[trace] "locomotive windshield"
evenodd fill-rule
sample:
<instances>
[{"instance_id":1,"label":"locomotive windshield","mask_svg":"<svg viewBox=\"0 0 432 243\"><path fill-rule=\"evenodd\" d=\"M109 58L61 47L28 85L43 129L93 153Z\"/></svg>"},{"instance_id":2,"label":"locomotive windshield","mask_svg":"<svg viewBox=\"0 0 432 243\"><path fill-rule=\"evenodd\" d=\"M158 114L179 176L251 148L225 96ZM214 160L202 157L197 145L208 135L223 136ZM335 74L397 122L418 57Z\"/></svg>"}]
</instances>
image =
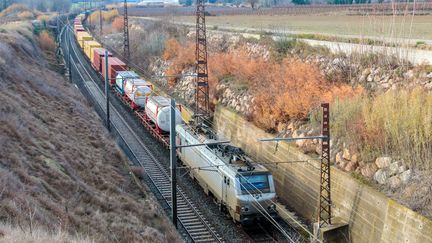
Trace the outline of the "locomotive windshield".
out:
<instances>
[{"instance_id":1,"label":"locomotive windshield","mask_svg":"<svg viewBox=\"0 0 432 243\"><path fill-rule=\"evenodd\" d=\"M268 175L266 174L257 174L253 175L248 175L240 176L239 179L242 193L246 194L254 192L254 193L259 192L268 192L269 190L269 184Z\"/></svg>"}]
</instances>

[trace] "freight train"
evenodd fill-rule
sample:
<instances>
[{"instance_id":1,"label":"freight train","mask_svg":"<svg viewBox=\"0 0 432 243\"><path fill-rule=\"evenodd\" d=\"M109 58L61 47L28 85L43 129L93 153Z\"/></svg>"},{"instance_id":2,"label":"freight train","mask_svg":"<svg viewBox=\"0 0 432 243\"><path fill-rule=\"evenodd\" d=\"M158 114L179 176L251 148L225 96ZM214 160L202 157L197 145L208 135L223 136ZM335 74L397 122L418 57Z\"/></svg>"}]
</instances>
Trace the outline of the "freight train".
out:
<instances>
[{"instance_id":1,"label":"freight train","mask_svg":"<svg viewBox=\"0 0 432 243\"><path fill-rule=\"evenodd\" d=\"M179 104L175 109L176 141L179 145L202 144L213 144L213 145L190 147L181 147L177 150L177 154L180 159L190 170L190 176L197 181L204 190L206 194L212 196L218 204L221 210L231 217L234 222L248 224L264 218L268 220L277 217L276 207L273 202L276 196L272 174L263 166L253 162L241 149L230 144L216 143L224 140L219 137L210 129L203 124L190 125L182 120L182 108ZM152 83L142 78L134 71L128 71L126 64L105 50L82 25L85 18L85 14L79 14L74 21L74 31L77 41L93 67L103 78L107 78L112 89L122 102L130 107L147 130L165 146L169 147L170 117L170 98L155 94ZM107 52L109 58L104 58Z\"/></svg>"}]
</instances>

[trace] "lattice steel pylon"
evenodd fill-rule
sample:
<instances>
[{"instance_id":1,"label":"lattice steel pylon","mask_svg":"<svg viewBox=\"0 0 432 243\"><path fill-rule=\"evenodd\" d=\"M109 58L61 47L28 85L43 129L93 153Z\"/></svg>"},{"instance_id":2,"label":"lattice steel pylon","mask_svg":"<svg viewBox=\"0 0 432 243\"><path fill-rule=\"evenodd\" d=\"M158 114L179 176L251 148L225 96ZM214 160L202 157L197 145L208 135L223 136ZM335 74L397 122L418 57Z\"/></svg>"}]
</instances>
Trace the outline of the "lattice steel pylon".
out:
<instances>
[{"instance_id":1,"label":"lattice steel pylon","mask_svg":"<svg viewBox=\"0 0 432 243\"><path fill-rule=\"evenodd\" d=\"M208 78L207 55L206 26L205 19L205 11L204 0L197 0L196 7L196 76L195 108L195 115L196 119L208 116L209 114L209 91Z\"/></svg>"},{"instance_id":2,"label":"lattice steel pylon","mask_svg":"<svg viewBox=\"0 0 432 243\"><path fill-rule=\"evenodd\" d=\"M318 221L319 227L327 226L331 225L331 197L330 174L330 132L329 115L330 117L329 104L324 102L321 106L323 108L322 127L322 136L327 137L322 140L322 150L320 172L320 189L319 210Z\"/></svg>"},{"instance_id":3,"label":"lattice steel pylon","mask_svg":"<svg viewBox=\"0 0 432 243\"><path fill-rule=\"evenodd\" d=\"M102 12L102 8L100 5L99 10L99 28L100 34L99 32L100 38L102 38L103 32L103 19Z\"/></svg>"},{"instance_id":4,"label":"lattice steel pylon","mask_svg":"<svg viewBox=\"0 0 432 243\"><path fill-rule=\"evenodd\" d=\"M130 56L129 39L129 31L128 26L129 28L128 21L128 13L127 0L124 0L124 28L123 26L124 34L124 49L123 53L125 58L128 63L129 61Z\"/></svg>"}]
</instances>

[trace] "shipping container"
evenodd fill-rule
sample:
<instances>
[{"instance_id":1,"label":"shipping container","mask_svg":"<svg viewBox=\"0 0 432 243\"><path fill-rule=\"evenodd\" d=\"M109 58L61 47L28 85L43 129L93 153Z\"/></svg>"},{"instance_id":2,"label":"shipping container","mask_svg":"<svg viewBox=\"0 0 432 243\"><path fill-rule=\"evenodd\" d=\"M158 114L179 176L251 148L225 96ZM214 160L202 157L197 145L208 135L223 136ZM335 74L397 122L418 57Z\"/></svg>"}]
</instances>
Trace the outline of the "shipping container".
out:
<instances>
[{"instance_id":1,"label":"shipping container","mask_svg":"<svg viewBox=\"0 0 432 243\"><path fill-rule=\"evenodd\" d=\"M119 59L115 57L108 57L108 78L110 82L111 86L115 84L115 79L118 71L127 71L126 64L124 63ZM103 58L102 61L102 75L105 79L106 77L106 71L105 58Z\"/></svg>"},{"instance_id":2,"label":"shipping container","mask_svg":"<svg viewBox=\"0 0 432 243\"><path fill-rule=\"evenodd\" d=\"M93 51L93 56L92 63L95 69L100 73L102 73L102 66L103 60L101 59L105 58L105 50L107 49L101 48L94 48ZM111 57L112 57L112 54L108 52L108 56Z\"/></svg>"},{"instance_id":3,"label":"shipping container","mask_svg":"<svg viewBox=\"0 0 432 243\"><path fill-rule=\"evenodd\" d=\"M84 32L85 31L84 27L81 26L77 26L74 28L74 32L76 36L78 32Z\"/></svg>"},{"instance_id":4,"label":"shipping container","mask_svg":"<svg viewBox=\"0 0 432 243\"><path fill-rule=\"evenodd\" d=\"M83 47L83 42L86 41L93 40L92 36L87 32L85 31L81 32L78 32L77 35L77 40L79 44L81 47L82 49Z\"/></svg>"},{"instance_id":5,"label":"shipping container","mask_svg":"<svg viewBox=\"0 0 432 243\"><path fill-rule=\"evenodd\" d=\"M128 79L139 79L139 75L133 71L119 71L121 72L117 72L116 79L116 85L115 87L118 93L122 95L124 95L124 91L125 81Z\"/></svg>"},{"instance_id":6,"label":"shipping container","mask_svg":"<svg viewBox=\"0 0 432 243\"><path fill-rule=\"evenodd\" d=\"M171 99L161 96L152 96L148 97L145 108L145 112L148 117L157 127L160 131L165 132L169 132L170 128L170 109L171 109L170 105ZM175 124L177 125L182 123L182 119L180 109L182 108L178 105L175 110Z\"/></svg>"},{"instance_id":7,"label":"shipping container","mask_svg":"<svg viewBox=\"0 0 432 243\"><path fill-rule=\"evenodd\" d=\"M100 43L92 40L93 41L84 41L84 51L87 56L90 60L93 60L93 51L91 51L95 48L99 48L102 47Z\"/></svg>"}]
</instances>

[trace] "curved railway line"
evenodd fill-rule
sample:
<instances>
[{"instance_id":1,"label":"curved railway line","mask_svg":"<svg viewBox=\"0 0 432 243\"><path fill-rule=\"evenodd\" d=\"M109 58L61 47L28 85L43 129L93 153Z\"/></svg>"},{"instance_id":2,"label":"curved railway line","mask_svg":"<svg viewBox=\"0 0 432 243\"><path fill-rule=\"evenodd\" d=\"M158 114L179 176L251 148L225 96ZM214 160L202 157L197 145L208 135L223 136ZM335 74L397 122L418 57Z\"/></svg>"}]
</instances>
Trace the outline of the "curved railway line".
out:
<instances>
[{"instance_id":1,"label":"curved railway line","mask_svg":"<svg viewBox=\"0 0 432 243\"><path fill-rule=\"evenodd\" d=\"M144 168L148 180L154 187L168 206L171 207L170 176L166 170L128 124L126 121L113 105L110 104L112 128L121 139L134 158L136 164ZM106 113L105 101L105 97L103 92L97 84L99 78L92 70L88 70L87 60L83 56L80 50L71 36L71 30L66 26L61 33L62 47L65 56L70 54L66 43L70 42L71 52L71 67L79 77L79 82L78 86L94 101L95 108L104 114ZM187 234L191 242L224 242L222 238L194 204L182 190L181 188L177 187L178 213L178 219L182 227Z\"/></svg>"},{"instance_id":2,"label":"curved railway line","mask_svg":"<svg viewBox=\"0 0 432 243\"><path fill-rule=\"evenodd\" d=\"M156 158L154 154L161 156L160 152L155 150L154 142L158 143L151 134L151 129L142 129L142 123L139 112L134 112L121 98L119 99L115 92L109 92L111 117L111 133L128 156L134 165L144 169L143 182L149 187L166 212L171 208L171 183L169 169L166 164ZM287 238L286 233L279 232L270 225L266 227L261 226L255 230L242 229L229 223L221 223L213 218L225 217L222 215L218 216L196 203L202 200L189 191L190 187L183 183L177 186L177 202L179 231L188 242L287 242L285 241L302 242L301 237ZM71 26L67 25L61 29L58 38L65 62L69 67L75 84L94 107L101 118L106 121L106 97L104 93L104 83L100 74L94 70L76 41ZM292 227L284 224L284 228L293 235L300 236ZM237 230L228 229L234 226ZM234 230L238 234L231 235ZM227 234L226 229L232 232Z\"/></svg>"}]
</instances>

